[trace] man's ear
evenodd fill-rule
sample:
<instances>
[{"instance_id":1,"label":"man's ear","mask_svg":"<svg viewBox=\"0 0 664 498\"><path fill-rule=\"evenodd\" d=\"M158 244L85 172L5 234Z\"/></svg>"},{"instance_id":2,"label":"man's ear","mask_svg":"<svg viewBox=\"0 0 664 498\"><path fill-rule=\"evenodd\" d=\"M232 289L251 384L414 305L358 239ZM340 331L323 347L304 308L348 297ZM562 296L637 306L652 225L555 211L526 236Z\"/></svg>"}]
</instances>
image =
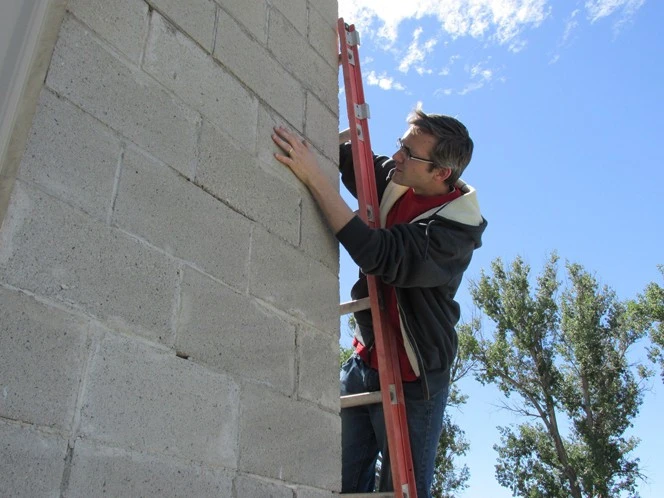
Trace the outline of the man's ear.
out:
<instances>
[{"instance_id":1,"label":"man's ear","mask_svg":"<svg viewBox=\"0 0 664 498\"><path fill-rule=\"evenodd\" d=\"M444 167L440 168L435 168L435 172L434 179L438 182L443 183L451 176L452 172L451 168L447 167Z\"/></svg>"}]
</instances>

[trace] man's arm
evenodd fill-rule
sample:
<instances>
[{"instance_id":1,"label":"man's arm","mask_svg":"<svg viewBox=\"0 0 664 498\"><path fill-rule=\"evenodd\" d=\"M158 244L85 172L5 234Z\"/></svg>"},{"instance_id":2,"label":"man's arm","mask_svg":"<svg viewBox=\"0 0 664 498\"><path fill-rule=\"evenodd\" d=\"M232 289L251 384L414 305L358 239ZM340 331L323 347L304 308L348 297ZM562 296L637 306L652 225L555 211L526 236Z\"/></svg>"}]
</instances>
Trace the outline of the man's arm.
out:
<instances>
[{"instance_id":1,"label":"man's arm","mask_svg":"<svg viewBox=\"0 0 664 498\"><path fill-rule=\"evenodd\" d=\"M303 184L308 188L317 204L318 204L334 234L338 233L355 215L322 171L314 155L309 149L308 144L302 142L295 136L282 127L275 127L272 139L286 154L275 153L275 158L290 169Z\"/></svg>"}]
</instances>

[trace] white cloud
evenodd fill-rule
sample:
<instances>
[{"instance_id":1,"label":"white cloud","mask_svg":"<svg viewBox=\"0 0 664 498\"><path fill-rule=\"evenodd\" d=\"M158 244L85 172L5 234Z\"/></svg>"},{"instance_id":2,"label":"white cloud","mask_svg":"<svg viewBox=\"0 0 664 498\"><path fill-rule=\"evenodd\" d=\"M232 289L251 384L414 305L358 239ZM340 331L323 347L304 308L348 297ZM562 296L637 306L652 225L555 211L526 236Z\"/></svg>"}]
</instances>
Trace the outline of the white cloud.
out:
<instances>
[{"instance_id":1,"label":"white cloud","mask_svg":"<svg viewBox=\"0 0 664 498\"><path fill-rule=\"evenodd\" d=\"M440 70L438 74L441 76L446 76L450 74L451 68L453 66L455 62L461 58L461 56L457 54L458 55L452 55L449 59L447 65L445 66Z\"/></svg>"},{"instance_id":2,"label":"white cloud","mask_svg":"<svg viewBox=\"0 0 664 498\"><path fill-rule=\"evenodd\" d=\"M623 11L623 21L627 20L632 17L639 8L644 4L645 0L586 0L585 5L589 19L593 22L613 14L615 10L622 9Z\"/></svg>"},{"instance_id":3,"label":"white cloud","mask_svg":"<svg viewBox=\"0 0 664 498\"><path fill-rule=\"evenodd\" d=\"M572 12L565 21L565 28L562 36L560 40L558 41L556 51L569 45L572 34L579 26L578 16L581 10L577 9ZM550 65L557 63L560 58L560 53L555 53L549 61Z\"/></svg>"},{"instance_id":4,"label":"white cloud","mask_svg":"<svg viewBox=\"0 0 664 498\"><path fill-rule=\"evenodd\" d=\"M562 45L566 44L569 40L573 31L578 27L579 23L577 17L579 13L579 9L575 9L570 15L566 21L565 30L562 39L560 43Z\"/></svg>"},{"instance_id":5,"label":"white cloud","mask_svg":"<svg viewBox=\"0 0 664 498\"><path fill-rule=\"evenodd\" d=\"M513 43L526 28L538 26L549 14L551 9L547 6L548 0L412 0L408 2L387 2L383 0L339 0L339 11L345 20L387 39L388 43L396 41L398 27L401 22L408 19L421 19L425 17L435 17L440 23L442 29L454 38L465 36L477 38L488 38L502 44L517 48L524 46Z\"/></svg>"},{"instance_id":6,"label":"white cloud","mask_svg":"<svg viewBox=\"0 0 664 498\"><path fill-rule=\"evenodd\" d=\"M425 69L420 63L424 62L426 55L432 52L437 42L435 39L429 39L423 44L418 43L423 30L420 26L413 33L413 39L404 58L402 59L398 68L400 72L407 73L411 66L415 65L416 71L420 74L431 73L431 70Z\"/></svg>"},{"instance_id":7,"label":"white cloud","mask_svg":"<svg viewBox=\"0 0 664 498\"><path fill-rule=\"evenodd\" d=\"M472 78L474 79L478 77L482 80L489 81L493 78L493 70L484 68L481 63L479 63L469 68L469 72Z\"/></svg>"},{"instance_id":8,"label":"white cloud","mask_svg":"<svg viewBox=\"0 0 664 498\"><path fill-rule=\"evenodd\" d=\"M466 65L464 68L465 72L470 76L470 81L460 90L455 93L462 96L482 88L487 84L494 80L495 74L495 70L487 67L487 65L490 61L490 58L485 61L477 63L473 65ZM503 77L501 77L497 80L504 83L507 80ZM448 95L452 92L443 91L444 95Z\"/></svg>"},{"instance_id":9,"label":"white cloud","mask_svg":"<svg viewBox=\"0 0 664 498\"><path fill-rule=\"evenodd\" d=\"M375 71L371 70L366 76L366 81L368 85L373 86L377 86L384 90L404 90L405 88L403 85L395 81L392 77L388 77L384 72L378 75Z\"/></svg>"},{"instance_id":10,"label":"white cloud","mask_svg":"<svg viewBox=\"0 0 664 498\"><path fill-rule=\"evenodd\" d=\"M442 88L434 91L434 96L439 96L443 95L445 96L449 96L453 94L453 89L451 88Z\"/></svg>"},{"instance_id":11,"label":"white cloud","mask_svg":"<svg viewBox=\"0 0 664 498\"><path fill-rule=\"evenodd\" d=\"M495 44L515 53L524 49L528 43L527 31L537 28L546 20L552 18L553 8L562 9L560 3L552 0L411 0L407 2L400 2L381 0L338 0L340 14L346 21L355 25L363 37L380 38L374 42L378 47L395 55L398 70L406 76L411 70L419 75L450 76L455 69L453 65L456 60L452 58L440 69L433 70L426 64L440 57L441 48L450 49L458 38L472 38L480 42L484 50ZM618 19L614 24L614 32L618 32L625 23L630 22L646 0L580 0L571 3L579 6L563 20L563 31L558 41L549 53L549 64L555 64L560 59L562 49L573 43L574 36L586 18L591 23L610 16ZM448 88L438 90L437 94L448 95L453 92L463 95L481 88L489 83L505 81L504 76L499 76L486 66L467 66L468 83L461 91ZM369 75L368 83L387 90L405 90L405 86L387 75L383 68L378 68ZM398 38L400 25L405 21L418 22L419 27L412 32L410 43ZM431 21L437 22L438 28L433 36L427 34Z\"/></svg>"},{"instance_id":12,"label":"white cloud","mask_svg":"<svg viewBox=\"0 0 664 498\"><path fill-rule=\"evenodd\" d=\"M601 18L606 17L614 13L618 9L622 8L622 12L618 19L614 22L613 27L614 36L617 37L625 25L632 23L637 10L644 4L645 0L587 0L586 7L590 21L593 23Z\"/></svg>"},{"instance_id":13,"label":"white cloud","mask_svg":"<svg viewBox=\"0 0 664 498\"><path fill-rule=\"evenodd\" d=\"M457 93L462 96L474 91L481 89L484 85L485 81L480 81L478 82L472 82L466 85L463 89L458 92Z\"/></svg>"}]
</instances>

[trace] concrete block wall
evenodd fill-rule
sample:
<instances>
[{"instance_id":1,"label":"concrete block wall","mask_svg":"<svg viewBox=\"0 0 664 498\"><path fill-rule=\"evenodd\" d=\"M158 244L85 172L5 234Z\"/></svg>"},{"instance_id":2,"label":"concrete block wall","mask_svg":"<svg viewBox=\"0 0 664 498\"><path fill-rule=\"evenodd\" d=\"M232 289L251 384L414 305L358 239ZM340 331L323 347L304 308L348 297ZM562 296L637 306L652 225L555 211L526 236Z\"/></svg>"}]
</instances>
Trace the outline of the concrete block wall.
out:
<instances>
[{"instance_id":1,"label":"concrete block wall","mask_svg":"<svg viewBox=\"0 0 664 498\"><path fill-rule=\"evenodd\" d=\"M336 24L337 4L332 0L69 0L0 232L0 496L53 497L135 496L328 498L340 488L340 429L338 397L338 248L307 191L271 156L276 150L270 138L272 125L283 124L310 140L322 164L335 181L338 125Z\"/></svg>"}]
</instances>

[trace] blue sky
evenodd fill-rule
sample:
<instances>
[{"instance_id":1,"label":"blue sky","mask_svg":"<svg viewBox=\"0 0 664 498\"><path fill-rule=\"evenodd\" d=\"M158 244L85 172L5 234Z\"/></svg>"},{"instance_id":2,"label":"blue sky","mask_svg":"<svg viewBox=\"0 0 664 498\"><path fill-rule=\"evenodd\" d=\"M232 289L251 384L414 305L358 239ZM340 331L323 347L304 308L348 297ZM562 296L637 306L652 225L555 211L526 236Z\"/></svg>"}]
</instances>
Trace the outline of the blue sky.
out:
<instances>
[{"instance_id":1,"label":"blue sky","mask_svg":"<svg viewBox=\"0 0 664 498\"><path fill-rule=\"evenodd\" d=\"M405 131L407 114L419 104L425 111L453 115L466 124L475 142L475 154L463 178L477 188L483 212L489 223L482 248L477 251L458 296L464 316L469 317L474 311L467 287L497 256L508 262L520 254L531 266L535 275L554 249L565 260L579 263L624 299L636 296L650 281L662 282L656 266L664 263L663 237L664 191L664 2L649 0L412 0L405 2L382 0L339 0L339 11L348 23L355 24L361 36L360 52L366 100L371 106L370 137L375 152L393 154L395 139ZM496 427L517 421L499 407L502 398L495 390L468 380L461 386L471 398L462 409L451 412L465 431L472 448L466 460L472 476L465 497L510 497L511 493L497 484L493 475L496 455L491 446L499 441ZM638 489L643 498L664 496L661 415L664 411L664 386L658 374L646 396L632 433L642 440L634 455L641 459L642 470L650 479ZM341 300L346 301L357 270L343 251L341 261ZM343 89L340 94L340 128L347 127ZM342 344L349 344L348 333L342 329Z\"/></svg>"}]
</instances>

